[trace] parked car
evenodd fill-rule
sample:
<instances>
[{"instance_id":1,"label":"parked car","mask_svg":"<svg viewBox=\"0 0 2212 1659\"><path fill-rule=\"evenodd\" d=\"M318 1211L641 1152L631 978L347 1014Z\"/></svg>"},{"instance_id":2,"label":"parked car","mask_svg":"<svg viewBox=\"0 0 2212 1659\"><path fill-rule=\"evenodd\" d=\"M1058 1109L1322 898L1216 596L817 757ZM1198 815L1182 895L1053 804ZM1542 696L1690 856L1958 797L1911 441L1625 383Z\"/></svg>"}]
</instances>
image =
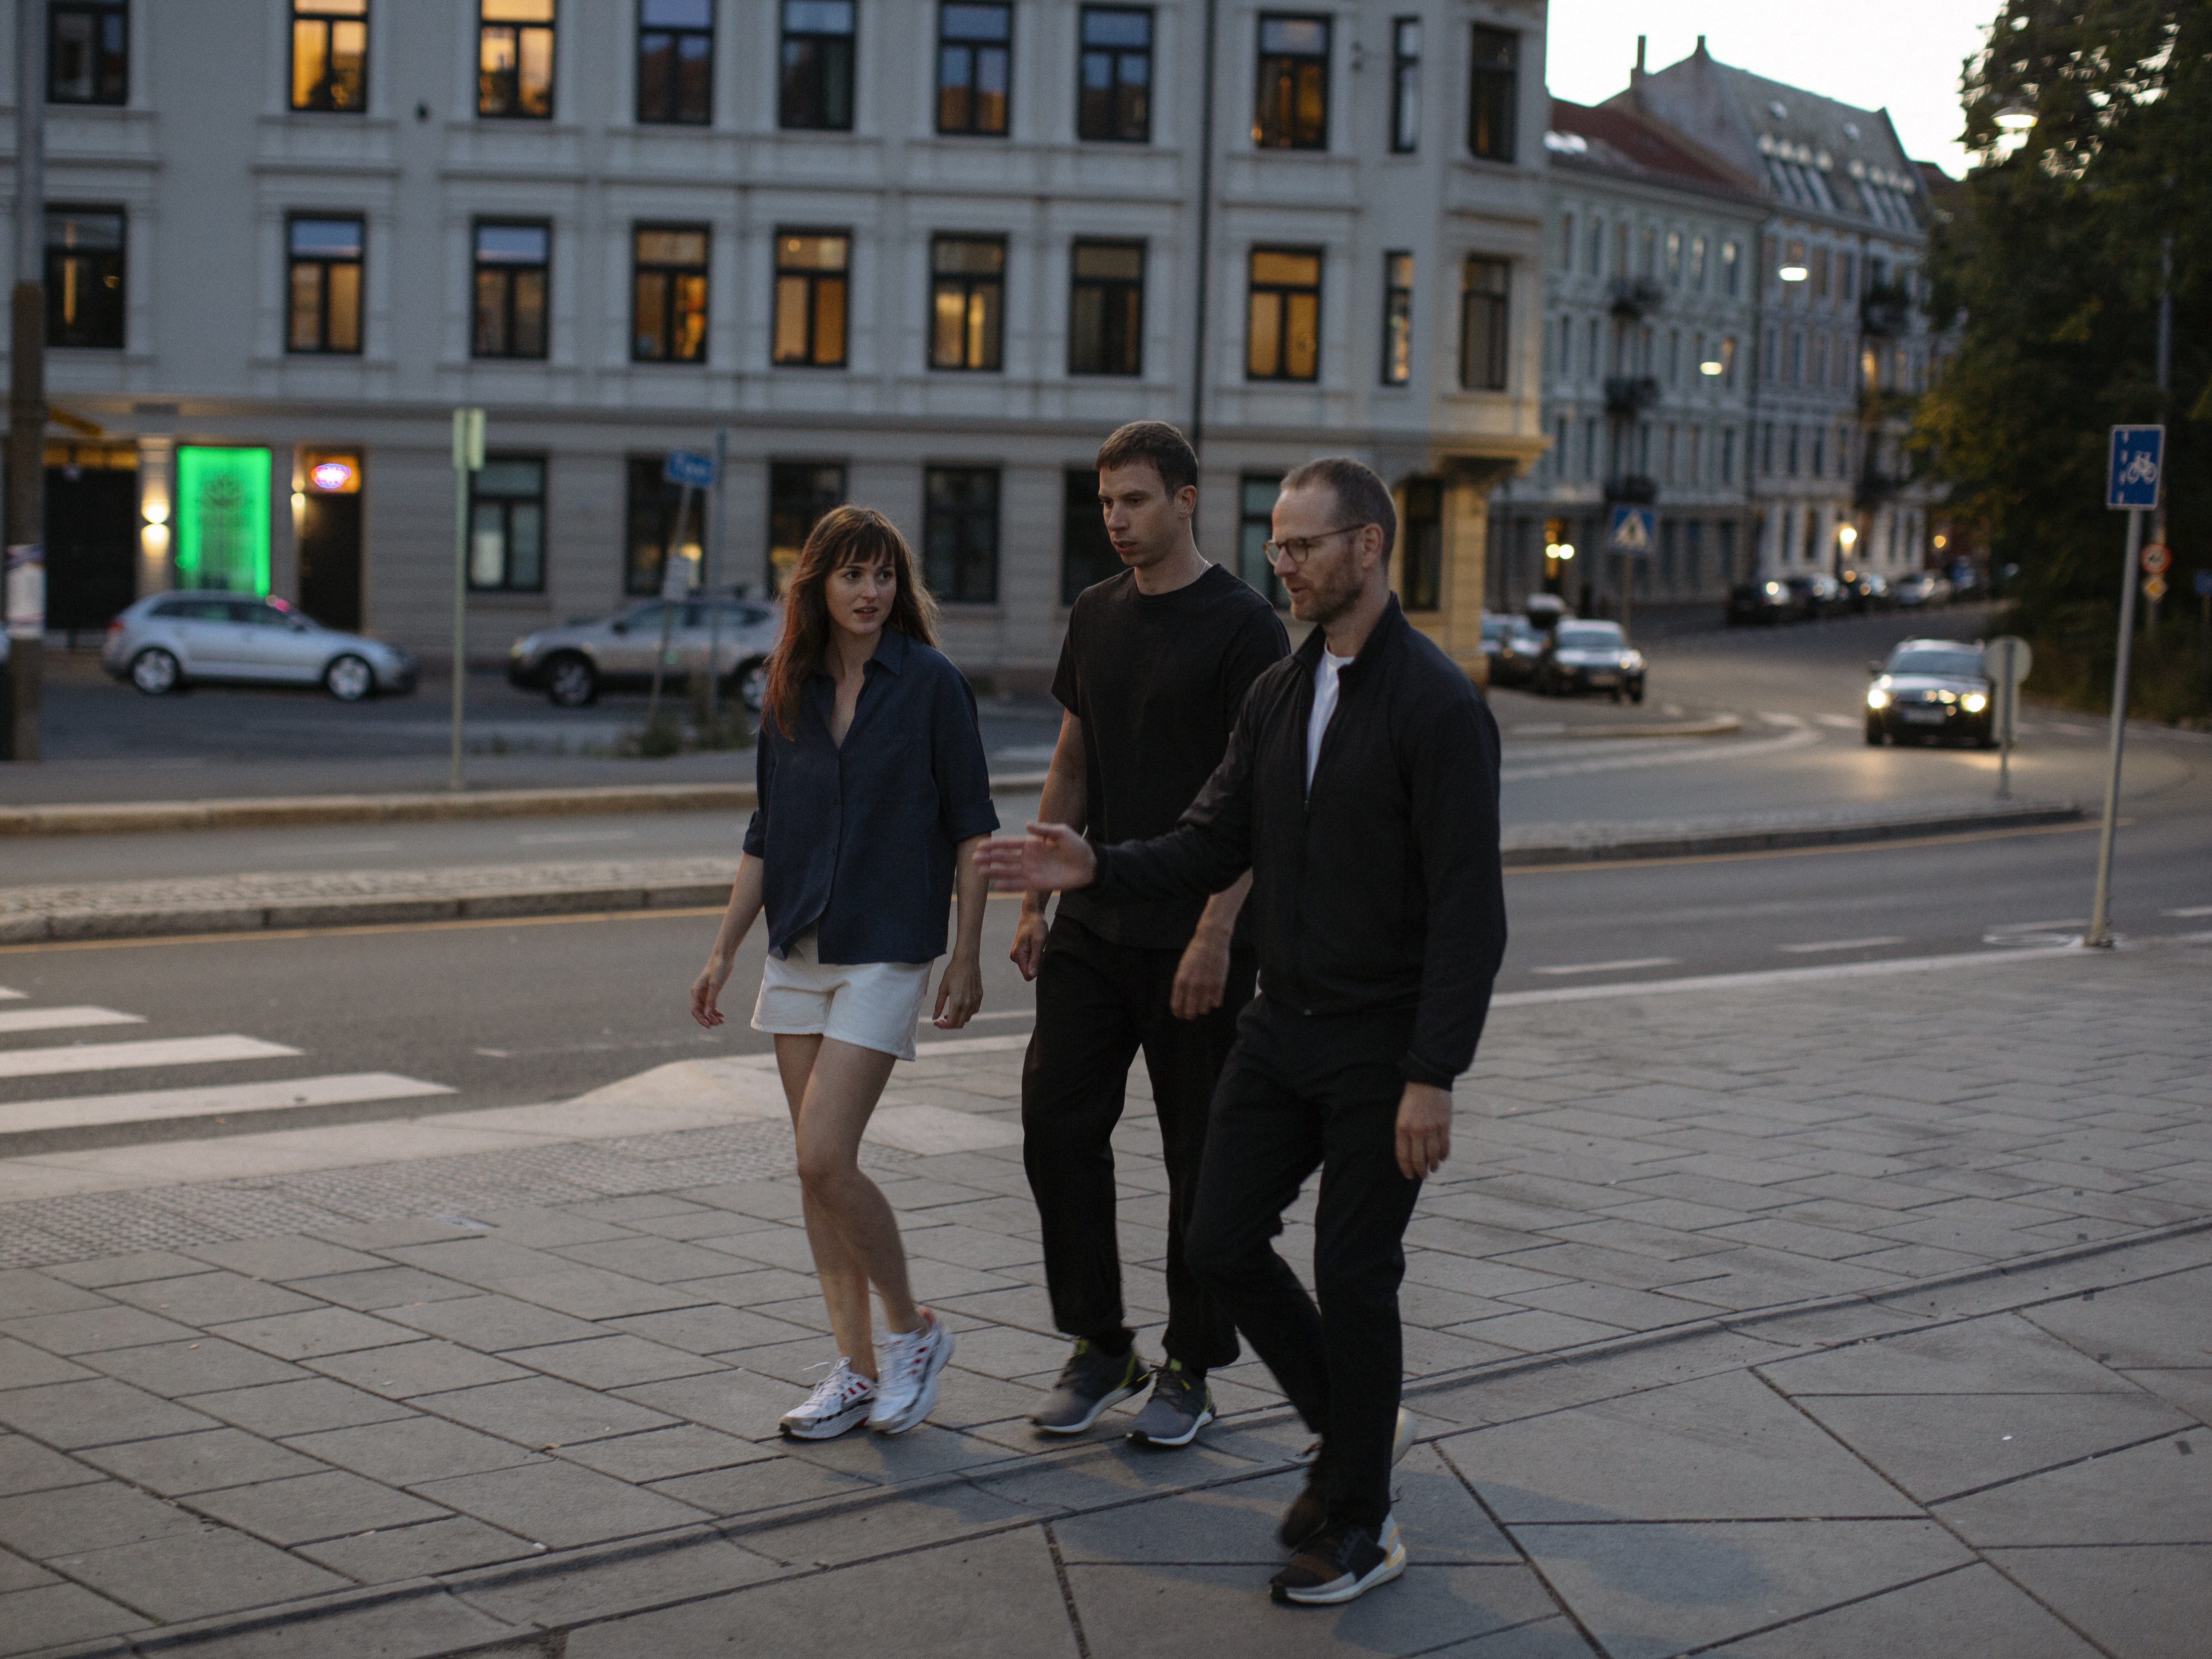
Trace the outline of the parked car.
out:
<instances>
[{"instance_id":1,"label":"parked car","mask_svg":"<svg viewBox=\"0 0 2212 1659\"><path fill-rule=\"evenodd\" d=\"M1825 572L1800 573L1785 579L1785 584L1798 598L1802 613L1808 620L1839 613L1847 608L1847 599L1843 585L1834 576Z\"/></svg>"},{"instance_id":2,"label":"parked car","mask_svg":"<svg viewBox=\"0 0 2212 1659\"><path fill-rule=\"evenodd\" d=\"M1508 625L1491 660L1491 684L1505 686L1525 686L1530 684L1548 637L1523 617L1508 617Z\"/></svg>"},{"instance_id":3,"label":"parked car","mask_svg":"<svg viewBox=\"0 0 2212 1659\"><path fill-rule=\"evenodd\" d=\"M1893 591L1886 578L1879 573L1869 571L1845 571L1840 580L1845 603L1849 609L1860 613L1893 609L1896 603Z\"/></svg>"},{"instance_id":4,"label":"parked car","mask_svg":"<svg viewBox=\"0 0 2212 1659\"><path fill-rule=\"evenodd\" d=\"M1507 632L1515 618L1504 614L1485 612L1481 619L1480 630L1480 646L1491 678L1494 678L1497 654Z\"/></svg>"},{"instance_id":5,"label":"parked car","mask_svg":"<svg viewBox=\"0 0 2212 1659\"><path fill-rule=\"evenodd\" d=\"M1898 605L1904 608L1934 608L1948 603L1954 596L1954 586L1947 578L1932 572L1922 571L1900 578L1896 586Z\"/></svg>"},{"instance_id":6,"label":"parked car","mask_svg":"<svg viewBox=\"0 0 2212 1659\"><path fill-rule=\"evenodd\" d=\"M1725 622L1730 626L1760 624L1771 625L1801 619L1803 614L1800 597L1780 579L1739 583L1731 587L1725 611Z\"/></svg>"},{"instance_id":7,"label":"parked car","mask_svg":"<svg viewBox=\"0 0 2212 1659\"><path fill-rule=\"evenodd\" d=\"M149 696L168 695L189 684L222 682L320 686L341 702L356 702L379 693L406 693L415 689L417 666L410 653L382 641L325 627L283 599L201 591L149 595L125 609L109 624L100 658L106 672Z\"/></svg>"},{"instance_id":8,"label":"parked car","mask_svg":"<svg viewBox=\"0 0 2212 1659\"><path fill-rule=\"evenodd\" d=\"M1572 619L1574 613L1563 598L1555 594L1543 592L1528 595L1523 601L1523 615L1531 626L1540 632L1547 635L1562 621Z\"/></svg>"},{"instance_id":9,"label":"parked car","mask_svg":"<svg viewBox=\"0 0 2212 1659\"><path fill-rule=\"evenodd\" d=\"M1910 740L1948 741L1988 747L1994 744L1992 684L1985 671L1980 644L1921 637L1899 642L1885 661L1869 663L1874 678L1865 696L1865 738L1869 745Z\"/></svg>"},{"instance_id":10,"label":"parked car","mask_svg":"<svg viewBox=\"0 0 2212 1659\"><path fill-rule=\"evenodd\" d=\"M707 662L714 626L710 604L721 611L716 670L749 710L757 714L765 694L765 664L781 628L780 606L735 597L717 600L645 601L607 618L538 630L517 639L510 648L508 679L520 689L544 689L556 706L572 708L589 705L605 690L641 688L648 684L661 641L665 605L673 603L679 608L670 629L671 675L678 679Z\"/></svg>"},{"instance_id":11,"label":"parked car","mask_svg":"<svg viewBox=\"0 0 2212 1659\"><path fill-rule=\"evenodd\" d=\"M1534 687L1540 695L1564 696L1588 690L1608 690L1615 702L1626 696L1640 704L1644 698L1645 664L1641 653L1629 646L1619 623L1593 621L1563 621L1553 631L1534 670Z\"/></svg>"}]
</instances>

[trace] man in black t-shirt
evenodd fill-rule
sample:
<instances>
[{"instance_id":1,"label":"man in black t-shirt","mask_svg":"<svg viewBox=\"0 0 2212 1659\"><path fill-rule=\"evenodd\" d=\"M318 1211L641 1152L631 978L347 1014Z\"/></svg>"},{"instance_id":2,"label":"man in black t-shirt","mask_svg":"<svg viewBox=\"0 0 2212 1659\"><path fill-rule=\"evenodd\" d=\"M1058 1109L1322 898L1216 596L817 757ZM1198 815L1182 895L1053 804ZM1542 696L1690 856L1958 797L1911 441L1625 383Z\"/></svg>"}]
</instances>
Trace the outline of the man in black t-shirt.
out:
<instances>
[{"instance_id":1,"label":"man in black t-shirt","mask_svg":"<svg viewBox=\"0 0 2212 1659\"><path fill-rule=\"evenodd\" d=\"M1152 1384L1152 1396L1128 1429L1129 1438L1159 1446L1187 1445L1214 1415L1206 1374L1237 1357L1236 1328L1183 1262L1183 1233L1194 1199L1212 1096L1257 972L1242 912L1249 875L1204 902L1103 903L1087 891L1066 894L1048 931L1041 893L1025 896L1012 958L1036 985L1036 1020L1024 1071L1024 1163L1041 1215L1048 1283L1057 1327L1077 1339L1066 1368L1030 1420L1050 1434L1082 1433L1109 1407ZM1038 817L1077 827L1099 844L1165 834L1218 765L1245 693L1255 678L1289 651L1285 629L1266 599L1199 553L1191 530L1197 495L1195 454L1179 432L1162 422L1135 422L1114 432L1097 457L1106 530L1127 570L1083 592L1073 605L1053 690L1066 712ZM1112 1133L1122 1112L1128 1067L1140 1047L1150 1074L1169 1182L1165 1364L1149 1373L1125 1319L1117 1241Z\"/></svg>"}]
</instances>

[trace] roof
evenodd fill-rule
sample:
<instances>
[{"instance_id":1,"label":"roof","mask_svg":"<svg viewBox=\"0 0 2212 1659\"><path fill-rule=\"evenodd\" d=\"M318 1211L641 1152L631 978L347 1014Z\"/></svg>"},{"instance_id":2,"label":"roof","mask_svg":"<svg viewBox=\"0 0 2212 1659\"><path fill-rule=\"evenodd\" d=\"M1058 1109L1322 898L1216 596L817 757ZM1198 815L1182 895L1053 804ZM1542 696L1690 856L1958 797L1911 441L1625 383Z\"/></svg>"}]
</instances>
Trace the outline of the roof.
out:
<instances>
[{"instance_id":1,"label":"roof","mask_svg":"<svg viewBox=\"0 0 2212 1659\"><path fill-rule=\"evenodd\" d=\"M1555 165L1605 173L1646 182L1749 200L1758 195L1757 183L1660 122L1630 108L1584 106L1553 96L1546 140L1549 160Z\"/></svg>"}]
</instances>

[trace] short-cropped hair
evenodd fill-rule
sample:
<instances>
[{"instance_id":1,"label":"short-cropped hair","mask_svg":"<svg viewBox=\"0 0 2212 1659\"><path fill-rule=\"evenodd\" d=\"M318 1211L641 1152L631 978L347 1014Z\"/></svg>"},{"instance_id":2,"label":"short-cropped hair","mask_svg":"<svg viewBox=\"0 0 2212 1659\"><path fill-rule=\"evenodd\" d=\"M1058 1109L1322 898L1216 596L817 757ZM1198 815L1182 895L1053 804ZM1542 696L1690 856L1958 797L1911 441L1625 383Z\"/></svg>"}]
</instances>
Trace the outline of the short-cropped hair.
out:
<instances>
[{"instance_id":1,"label":"short-cropped hair","mask_svg":"<svg viewBox=\"0 0 2212 1659\"><path fill-rule=\"evenodd\" d=\"M1339 456L1316 459L1294 468L1281 479L1280 489L1286 491L1324 485L1334 493L1342 519L1346 526L1374 523L1382 528L1384 557L1389 558L1395 545L1397 516L1390 489L1378 473L1356 459Z\"/></svg>"},{"instance_id":2,"label":"short-cropped hair","mask_svg":"<svg viewBox=\"0 0 2212 1659\"><path fill-rule=\"evenodd\" d=\"M1163 421L1140 420L1124 424L1111 434L1098 450L1095 465L1101 472L1148 460L1155 467L1170 497L1183 488L1198 485L1198 459L1192 447L1179 428Z\"/></svg>"}]
</instances>

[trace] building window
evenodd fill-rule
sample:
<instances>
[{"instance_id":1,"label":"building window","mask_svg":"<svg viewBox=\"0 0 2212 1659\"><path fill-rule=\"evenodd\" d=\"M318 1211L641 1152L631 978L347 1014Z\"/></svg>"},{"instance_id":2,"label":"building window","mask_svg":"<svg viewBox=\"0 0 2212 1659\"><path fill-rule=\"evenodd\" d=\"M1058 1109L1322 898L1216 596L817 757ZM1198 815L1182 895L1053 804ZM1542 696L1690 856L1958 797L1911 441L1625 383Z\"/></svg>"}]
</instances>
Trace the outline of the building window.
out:
<instances>
[{"instance_id":1,"label":"building window","mask_svg":"<svg viewBox=\"0 0 2212 1659\"><path fill-rule=\"evenodd\" d=\"M548 355L548 303L550 228L544 223L479 222L474 228L474 327L472 355L477 357L543 359Z\"/></svg>"},{"instance_id":2,"label":"building window","mask_svg":"<svg viewBox=\"0 0 2212 1659\"><path fill-rule=\"evenodd\" d=\"M1691 288L1697 292L1705 292L1706 278L1708 244L1705 236L1698 235L1692 238L1690 245L1690 263L1689 281Z\"/></svg>"},{"instance_id":3,"label":"building window","mask_svg":"<svg viewBox=\"0 0 2212 1659\"><path fill-rule=\"evenodd\" d=\"M553 87L555 0L480 0L477 112L480 117L550 119L553 113Z\"/></svg>"},{"instance_id":4,"label":"building window","mask_svg":"<svg viewBox=\"0 0 2212 1659\"><path fill-rule=\"evenodd\" d=\"M48 11L47 101L57 104L121 106L126 102L128 88L128 7L125 0L52 0Z\"/></svg>"},{"instance_id":5,"label":"building window","mask_svg":"<svg viewBox=\"0 0 2212 1659\"><path fill-rule=\"evenodd\" d=\"M1683 270L1683 238L1680 230L1668 230L1665 240L1665 277L1670 286L1680 286Z\"/></svg>"},{"instance_id":6,"label":"building window","mask_svg":"<svg viewBox=\"0 0 2212 1659\"><path fill-rule=\"evenodd\" d=\"M672 544L677 558L690 566L683 589L693 588L703 567L702 528L704 519L703 498L693 491L690 509L679 525L678 514L684 509L685 490L665 478L665 454L632 455L627 462L626 530L623 592L643 598L662 594ZM650 623L631 622L631 629L650 631L658 643L658 614Z\"/></svg>"},{"instance_id":7,"label":"building window","mask_svg":"<svg viewBox=\"0 0 2212 1659\"><path fill-rule=\"evenodd\" d=\"M847 362L849 238L845 233L781 230L777 233L773 362L780 365L841 367Z\"/></svg>"},{"instance_id":8,"label":"building window","mask_svg":"<svg viewBox=\"0 0 2212 1659\"><path fill-rule=\"evenodd\" d=\"M854 122L855 0L782 0L779 125L786 130L852 131Z\"/></svg>"},{"instance_id":9,"label":"building window","mask_svg":"<svg viewBox=\"0 0 2212 1659\"><path fill-rule=\"evenodd\" d=\"M1468 149L1477 158L1510 162L1515 159L1517 112L1517 33L1479 25L1473 27L1468 118Z\"/></svg>"},{"instance_id":10,"label":"building window","mask_svg":"<svg viewBox=\"0 0 2212 1659\"><path fill-rule=\"evenodd\" d=\"M1320 16L1262 15L1259 21L1259 46L1253 142L1257 148L1322 150L1328 148L1328 121L1330 20Z\"/></svg>"},{"instance_id":11,"label":"building window","mask_svg":"<svg viewBox=\"0 0 2212 1659\"><path fill-rule=\"evenodd\" d=\"M1094 469L1069 469L1065 472L1060 583L1060 604L1071 606L1084 589L1116 575L1125 568L1114 549L1104 526L1099 493L1099 475Z\"/></svg>"},{"instance_id":12,"label":"building window","mask_svg":"<svg viewBox=\"0 0 2212 1659\"><path fill-rule=\"evenodd\" d=\"M924 578L931 591L942 601L993 605L998 596L1000 471L991 467L930 467L925 469Z\"/></svg>"},{"instance_id":13,"label":"building window","mask_svg":"<svg viewBox=\"0 0 2212 1659\"><path fill-rule=\"evenodd\" d=\"M1074 374L1139 375L1142 371L1142 332L1146 247L1142 242L1077 241L1072 250L1068 373Z\"/></svg>"},{"instance_id":14,"label":"building window","mask_svg":"<svg viewBox=\"0 0 2212 1659\"><path fill-rule=\"evenodd\" d=\"M1153 15L1149 9L1085 5L1080 13L1080 49L1079 70L1078 137L1086 141L1147 143L1150 138L1150 102Z\"/></svg>"},{"instance_id":15,"label":"building window","mask_svg":"<svg viewBox=\"0 0 2212 1659\"><path fill-rule=\"evenodd\" d=\"M1461 384L1465 390L1503 391L1507 385L1510 264L1503 260L1471 257L1466 262L1462 300L1461 350Z\"/></svg>"},{"instance_id":16,"label":"building window","mask_svg":"<svg viewBox=\"0 0 2212 1659\"><path fill-rule=\"evenodd\" d=\"M778 593L783 590L809 535L821 518L846 500L846 468L842 464L812 462L775 462L770 464L769 531L770 586Z\"/></svg>"},{"instance_id":17,"label":"building window","mask_svg":"<svg viewBox=\"0 0 2212 1659\"><path fill-rule=\"evenodd\" d=\"M288 351L297 354L360 354L362 348L363 222L358 217L295 217L289 222L289 302Z\"/></svg>"},{"instance_id":18,"label":"building window","mask_svg":"<svg viewBox=\"0 0 2212 1659\"><path fill-rule=\"evenodd\" d=\"M544 588L546 462L542 456L493 456L471 478L468 581L471 589L536 592Z\"/></svg>"},{"instance_id":19,"label":"building window","mask_svg":"<svg viewBox=\"0 0 2212 1659\"><path fill-rule=\"evenodd\" d=\"M1443 490L1441 482L1432 479L1413 479L1404 485L1404 513L1401 533L1400 588L1403 609L1413 613L1441 610L1443 564Z\"/></svg>"},{"instance_id":20,"label":"building window","mask_svg":"<svg viewBox=\"0 0 2212 1659\"><path fill-rule=\"evenodd\" d=\"M290 106L295 111L360 112L366 109L366 78L368 0L292 0Z\"/></svg>"},{"instance_id":21,"label":"building window","mask_svg":"<svg viewBox=\"0 0 2212 1659\"><path fill-rule=\"evenodd\" d=\"M1393 58L1392 62L1390 148L1394 153L1410 154L1417 150L1419 128L1421 19L1413 15L1392 20ZM1570 216L1568 238L1571 243L1571 219ZM1571 265L1571 252L1566 263Z\"/></svg>"},{"instance_id":22,"label":"building window","mask_svg":"<svg viewBox=\"0 0 2212 1659\"><path fill-rule=\"evenodd\" d=\"M1728 297L1737 297L1739 294L1741 258L1739 245L1732 240L1723 242L1719 252L1723 289Z\"/></svg>"},{"instance_id":23,"label":"building window","mask_svg":"<svg viewBox=\"0 0 2212 1659\"><path fill-rule=\"evenodd\" d=\"M1010 0L990 3L944 2L939 7L937 82L937 130L939 133L1004 136L1008 132L1012 14Z\"/></svg>"},{"instance_id":24,"label":"building window","mask_svg":"<svg viewBox=\"0 0 2212 1659\"><path fill-rule=\"evenodd\" d=\"M632 357L640 362L704 362L707 356L709 227L700 225L640 225L634 233L633 329Z\"/></svg>"},{"instance_id":25,"label":"building window","mask_svg":"<svg viewBox=\"0 0 2212 1659\"><path fill-rule=\"evenodd\" d=\"M1270 567L1263 546L1272 537L1272 511L1280 492L1280 474L1245 474L1240 480L1239 505L1238 575L1249 585L1279 608L1287 605L1287 596Z\"/></svg>"},{"instance_id":26,"label":"building window","mask_svg":"<svg viewBox=\"0 0 2212 1659\"><path fill-rule=\"evenodd\" d=\"M997 370L1002 367L1003 300L1006 246L1004 238L939 236L932 243L932 310L931 368L945 369Z\"/></svg>"},{"instance_id":27,"label":"building window","mask_svg":"<svg viewBox=\"0 0 2212 1659\"><path fill-rule=\"evenodd\" d=\"M1723 428L1721 434L1720 459L1720 482L1724 484L1733 484L1735 481L1735 449L1736 430L1734 427Z\"/></svg>"},{"instance_id":28,"label":"building window","mask_svg":"<svg viewBox=\"0 0 2212 1659\"><path fill-rule=\"evenodd\" d=\"M1407 252L1389 252L1383 256L1385 280L1382 379L1384 385L1404 385L1409 381L1413 351L1412 323L1413 255Z\"/></svg>"},{"instance_id":29,"label":"building window","mask_svg":"<svg viewBox=\"0 0 2212 1659\"><path fill-rule=\"evenodd\" d=\"M636 118L639 124L710 125L713 112L714 0L638 0Z\"/></svg>"},{"instance_id":30,"label":"building window","mask_svg":"<svg viewBox=\"0 0 2212 1659\"><path fill-rule=\"evenodd\" d=\"M1311 381L1318 379L1322 250L1316 249L1255 248L1249 256L1247 378Z\"/></svg>"},{"instance_id":31,"label":"building window","mask_svg":"<svg viewBox=\"0 0 2212 1659\"><path fill-rule=\"evenodd\" d=\"M48 346L119 349L125 345L124 277L125 216L120 210L49 206L46 214L45 287Z\"/></svg>"}]
</instances>

